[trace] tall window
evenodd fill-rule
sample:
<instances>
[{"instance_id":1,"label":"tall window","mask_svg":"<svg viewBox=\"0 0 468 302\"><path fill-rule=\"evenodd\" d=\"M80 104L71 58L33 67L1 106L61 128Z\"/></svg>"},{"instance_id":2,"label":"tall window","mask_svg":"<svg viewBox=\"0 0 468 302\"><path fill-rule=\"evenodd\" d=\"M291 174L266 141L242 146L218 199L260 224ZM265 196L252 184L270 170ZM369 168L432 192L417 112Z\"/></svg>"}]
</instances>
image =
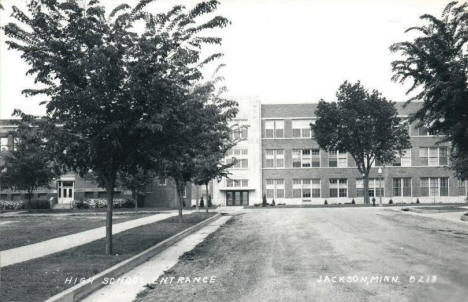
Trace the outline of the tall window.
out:
<instances>
[{"instance_id":1,"label":"tall window","mask_svg":"<svg viewBox=\"0 0 468 302\"><path fill-rule=\"evenodd\" d=\"M268 168L284 168L284 150L282 149L268 149L266 150L265 151L265 167Z\"/></svg>"},{"instance_id":2,"label":"tall window","mask_svg":"<svg viewBox=\"0 0 468 302\"><path fill-rule=\"evenodd\" d=\"M285 196L284 179L266 179L266 194L267 198L284 198Z\"/></svg>"},{"instance_id":3,"label":"tall window","mask_svg":"<svg viewBox=\"0 0 468 302\"><path fill-rule=\"evenodd\" d=\"M423 166L443 166L448 164L448 154L447 147L423 147L419 149L419 154L422 167Z\"/></svg>"},{"instance_id":4,"label":"tall window","mask_svg":"<svg viewBox=\"0 0 468 302\"><path fill-rule=\"evenodd\" d=\"M393 196L411 196L412 194L412 186L411 178L393 178Z\"/></svg>"},{"instance_id":5,"label":"tall window","mask_svg":"<svg viewBox=\"0 0 468 302\"><path fill-rule=\"evenodd\" d=\"M248 187L248 179L226 179L226 187L233 188L244 188Z\"/></svg>"},{"instance_id":6,"label":"tall window","mask_svg":"<svg viewBox=\"0 0 468 302\"><path fill-rule=\"evenodd\" d=\"M0 138L0 151L8 151L9 148L8 143L8 139L7 137L4 137Z\"/></svg>"},{"instance_id":7,"label":"tall window","mask_svg":"<svg viewBox=\"0 0 468 302\"><path fill-rule=\"evenodd\" d=\"M265 138L283 138L284 136L284 120L269 120L265 121Z\"/></svg>"},{"instance_id":8,"label":"tall window","mask_svg":"<svg viewBox=\"0 0 468 302\"><path fill-rule=\"evenodd\" d=\"M248 167L248 149L246 148L233 148L235 149L228 150L226 153L226 163L229 164L233 162L235 159L235 163L232 167L232 168L241 169L247 169Z\"/></svg>"},{"instance_id":9,"label":"tall window","mask_svg":"<svg viewBox=\"0 0 468 302\"><path fill-rule=\"evenodd\" d=\"M329 167L346 167L348 166L347 153L345 152L333 150L332 150L328 152L329 158Z\"/></svg>"},{"instance_id":10,"label":"tall window","mask_svg":"<svg viewBox=\"0 0 468 302\"><path fill-rule=\"evenodd\" d=\"M247 140L248 138L248 126L246 125L237 125L232 129L231 134L231 139L236 140Z\"/></svg>"},{"instance_id":11,"label":"tall window","mask_svg":"<svg viewBox=\"0 0 468 302\"><path fill-rule=\"evenodd\" d=\"M320 198L321 194L321 184L320 179L293 179L293 198L311 199L312 198Z\"/></svg>"},{"instance_id":12,"label":"tall window","mask_svg":"<svg viewBox=\"0 0 468 302\"><path fill-rule=\"evenodd\" d=\"M369 194L370 197L379 196L384 196L384 183L382 178L379 178L375 179L370 177L369 182L369 186L368 190ZM356 193L357 197L363 197L364 195L364 184L363 179L356 179ZM378 182L381 181L380 183Z\"/></svg>"},{"instance_id":13,"label":"tall window","mask_svg":"<svg viewBox=\"0 0 468 302\"><path fill-rule=\"evenodd\" d=\"M320 167L320 149L293 149L292 151L292 155L293 167L298 168L303 167L301 168L314 167Z\"/></svg>"},{"instance_id":14,"label":"tall window","mask_svg":"<svg viewBox=\"0 0 468 302\"><path fill-rule=\"evenodd\" d=\"M457 180L457 187L458 195L461 196L466 196L466 185L465 181L461 180Z\"/></svg>"},{"instance_id":15,"label":"tall window","mask_svg":"<svg viewBox=\"0 0 468 302\"><path fill-rule=\"evenodd\" d=\"M311 128L310 123L311 125L311 120L293 120L292 123L292 136L295 138L310 138L311 136Z\"/></svg>"},{"instance_id":16,"label":"tall window","mask_svg":"<svg viewBox=\"0 0 468 302\"><path fill-rule=\"evenodd\" d=\"M330 179L329 180L329 185L330 197L347 197L347 191L348 187L347 180L346 178L332 178Z\"/></svg>"},{"instance_id":17,"label":"tall window","mask_svg":"<svg viewBox=\"0 0 468 302\"><path fill-rule=\"evenodd\" d=\"M395 159L393 163L393 167L394 166L411 167L411 149L406 149L402 152L401 156L398 152Z\"/></svg>"},{"instance_id":18,"label":"tall window","mask_svg":"<svg viewBox=\"0 0 468 302\"><path fill-rule=\"evenodd\" d=\"M425 177L420 179L420 182L421 196L448 196L448 177Z\"/></svg>"}]
</instances>

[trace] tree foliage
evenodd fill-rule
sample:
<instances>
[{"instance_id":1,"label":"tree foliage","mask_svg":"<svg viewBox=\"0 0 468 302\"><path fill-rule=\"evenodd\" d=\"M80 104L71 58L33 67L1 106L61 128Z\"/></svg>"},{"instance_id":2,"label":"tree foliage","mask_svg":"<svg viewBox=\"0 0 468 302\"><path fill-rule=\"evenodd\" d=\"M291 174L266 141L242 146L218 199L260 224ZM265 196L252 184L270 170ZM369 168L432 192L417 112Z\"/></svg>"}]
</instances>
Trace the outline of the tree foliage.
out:
<instances>
[{"instance_id":1,"label":"tree foliage","mask_svg":"<svg viewBox=\"0 0 468 302\"><path fill-rule=\"evenodd\" d=\"M365 203L369 203L367 191L369 173L376 160L383 164L392 162L395 158L396 154L410 147L407 125L401 122L394 104L381 95L377 90L369 91L358 82L354 84L345 81L339 88L337 92L337 102L327 102L320 100L316 112L317 119L312 128L315 133L315 138L320 146L327 150L336 150L348 152L356 163L357 168L364 178Z\"/></svg>"},{"instance_id":2,"label":"tree foliage","mask_svg":"<svg viewBox=\"0 0 468 302\"><path fill-rule=\"evenodd\" d=\"M392 79L402 83L408 80L413 81L407 95L417 91L407 102L418 100L423 101L423 107L415 113L414 119L419 121L431 131L446 135L445 141L452 142L452 165L460 178L464 179L468 177L468 43L468 3L450 2L444 9L440 18L427 14L420 17L426 24L409 28L405 32L415 32L419 35L412 41L401 42L393 44L390 48L391 51L400 54L402 58L392 62L393 75Z\"/></svg>"},{"instance_id":3,"label":"tree foliage","mask_svg":"<svg viewBox=\"0 0 468 302\"><path fill-rule=\"evenodd\" d=\"M56 173L53 162L45 146L44 136L37 126L37 122L34 117L24 115L21 121L18 121L18 128L12 134L14 137L14 148L2 153L2 159L3 163L1 167L0 180L2 187L7 187L16 190L25 190L27 193L27 207L30 208L31 204L32 193L39 187L48 187Z\"/></svg>"},{"instance_id":4,"label":"tree foliage","mask_svg":"<svg viewBox=\"0 0 468 302\"><path fill-rule=\"evenodd\" d=\"M106 253L112 253L112 199L117 176L120 172L131 169L153 167L154 159L168 153L165 149L169 140L166 132L178 133L169 122L177 120L182 111L196 121L196 116L191 114L188 99L194 87L202 78L202 67L220 56L215 54L204 58L200 54L205 44L220 45L221 39L204 35L206 31L225 27L229 22L226 18L219 16L212 17L219 3L215 1L200 2L191 9L175 5L171 10L161 13L151 13L144 9L153 1L141 0L133 8L126 4L119 5L108 14L98 0L90 0L84 8L77 1L45 0L30 0L25 13L14 5L12 17L16 20L3 27L9 48L19 51L30 67L27 73L35 77L36 88L23 90L26 95L45 95L48 121L47 132L51 138L48 145L60 163L83 174L92 169L108 192L106 235ZM175 122L184 130L183 119ZM143 31L136 30L139 24L145 25ZM206 21L199 21L206 16L212 16Z\"/></svg>"}]
</instances>

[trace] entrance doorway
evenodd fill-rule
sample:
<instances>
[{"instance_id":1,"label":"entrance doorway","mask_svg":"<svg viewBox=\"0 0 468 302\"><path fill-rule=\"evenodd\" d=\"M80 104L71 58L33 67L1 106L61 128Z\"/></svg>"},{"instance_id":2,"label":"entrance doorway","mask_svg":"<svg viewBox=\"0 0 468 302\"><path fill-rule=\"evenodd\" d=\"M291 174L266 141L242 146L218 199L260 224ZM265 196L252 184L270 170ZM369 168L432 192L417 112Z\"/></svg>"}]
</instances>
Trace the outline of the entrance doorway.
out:
<instances>
[{"instance_id":1,"label":"entrance doorway","mask_svg":"<svg viewBox=\"0 0 468 302\"><path fill-rule=\"evenodd\" d=\"M58 199L58 203L69 203L73 202L74 198L74 181L58 181L57 185Z\"/></svg>"},{"instance_id":2,"label":"entrance doorway","mask_svg":"<svg viewBox=\"0 0 468 302\"><path fill-rule=\"evenodd\" d=\"M229 206L245 206L249 204L249 191L226 191L226 205Z\"/></svg>"}]
</instances>

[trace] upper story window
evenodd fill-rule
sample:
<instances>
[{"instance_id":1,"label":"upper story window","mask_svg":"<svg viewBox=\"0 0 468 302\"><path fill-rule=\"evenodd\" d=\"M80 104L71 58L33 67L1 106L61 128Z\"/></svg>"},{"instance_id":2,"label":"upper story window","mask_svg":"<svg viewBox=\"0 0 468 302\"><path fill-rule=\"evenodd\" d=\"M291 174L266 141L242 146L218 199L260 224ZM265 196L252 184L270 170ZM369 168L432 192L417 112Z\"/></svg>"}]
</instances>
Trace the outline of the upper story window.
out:
<instances>
[{"instance_id":1,"label":"upper story window","mask_svg":"<svg viewBox=\"0 0 468 302\"><path fill-rule=\"evenodd\" d=\"M265 138L283 138L284 136L284 120L269 120L265 121Z\"/></svg>"},{"instance_id":2,"label":"upper story window","mask_svg":"<svg viewBox=\"0 0 468 302\"><path fill-rule=\"evenodd\" d=\"M265 168L284 168L284 150L282 149L269 149L265 150Z\"/></svg>"},{"instance_id":3,"label":"upper story window","mask_svg":"<svg viewBox=\"0 0 468 302\"><path fill-rule=\"evenodd\" d=\"M438 131L429 130L427 127L423 126L419 126L418 128L417 126L416 132L418 136L433 136L438 135L440 134L436 132Z\"/></svg>"},{"instance_id":4,"label":"upper story window","mask_svg":"<svg viewBox=\"0 0 468 302\"><path fill-rule=\"evenodd\" d=\"M7 137L3 137L1 138L0 139L0 151L7 151L9 150L8 139Z\"/></svg>"},{"instance_id":5,"label":"upper story window","mask_svg":"<svg viewBox=\"0 0 468 302\"><path fill-rule=\"evenodd\" d=\"M158 181L158 185L161 186L166 186L167 184L167 179L164 177L159 177Z\"/></svg>"},{"instance_id":6,"label":"upper story window","mask_svg":"<svg viewBox=\"0 0 468 302\"><path fill-rule=\"evenodd\" d=\"M393 163L393 166L410 167L411 167L411 149L406 149L404 150L403 150L402 154L398 153L397 152L396 157Z\"/></svg>"},{"instance_id":7,"label":"upper story window","mask_svg":"<svg viewBox=\"0 0 468 302\"><path fill-rule=\"evenodd\" d=\"M347 153L345 152L333 150L331 150L328 152L329 158L329 167L346 167L348 166L348 162Z\"/></svg>"},{"instance_id":8,"label":"upper story window","mask_svg":"<svg viewBox=\"0 0 468 302\"><path fill-rule=\"evenodd\" d=\"M245 125L239 125L241 126L237 126L231 130L231 139L236 140L247 140L248 138L248 127Z\"/></svg>"},{"instance_id":9,"label":"upper story window","mask_svg":"<svg viewBox=\"0 0 468 302\"><path fill-rule=\"evenodd\" d=\"M421 165L424 166L443 166L448 164L448 148L446 147L423 147L419 149L419 154L421 161Z\"/></svg>"},{"instance_id":10,"label":"upper story window","mask_svg":"<svg viewBox=\"0 0 468 302\"><path fill-rule=\"evenodd\" d=\"M320 149L295 149L293 150L292 151L292 159L293 167L296 168L320 167Z\"/></svg>"},{"instance_id":11,"label":"upper story window","mask_svg":"<svg viewBox=\"0 0 468 302\"><path fill-rule=\"evenodd\" d=\"M226 158L225 162L228 164L233 163L231 162L235 161L235 163L232 167L232 168L241 169L247 169L248 167L248 149L246 148L233 148L235 149L228 150L226 153Z\"/></svg>"},{"instance_id":12,"label":"upper story window","mask_svg":"<svg viewBox=\"0 0 468 302\"><path fill-rule=\"evenodd\" d=\"M310 125L312 121L310 120L293 120L292 123L292 136L295 138L311 138L311 127Z\"/></svg>"}]
</instances>

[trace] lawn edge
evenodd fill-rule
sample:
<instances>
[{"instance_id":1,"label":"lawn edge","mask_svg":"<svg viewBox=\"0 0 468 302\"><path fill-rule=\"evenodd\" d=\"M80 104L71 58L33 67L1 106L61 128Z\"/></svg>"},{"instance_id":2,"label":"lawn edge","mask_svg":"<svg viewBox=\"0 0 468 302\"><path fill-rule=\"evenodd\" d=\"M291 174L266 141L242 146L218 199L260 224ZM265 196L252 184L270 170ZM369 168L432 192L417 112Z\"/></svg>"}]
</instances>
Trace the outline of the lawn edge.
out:
<instances>
[{"instance_id":1,"label":"lawn edge","mask_svg":"<svg viewBox=\"0 0 468 302\"><path fill-rule=\"evenodd\" d=\"M197 224L186 229L143 251L138 254L115 265L91 277L92 282L87 282L78 284L47 299L45 302L73 302L78 301L89 295L104 286L103 280L110 275L113 277L117 277L129 271L148 260L189 235L197 231L206 225L219 218L222 214L218 213L202 221Z\"/></svg>"}]
</instances>

